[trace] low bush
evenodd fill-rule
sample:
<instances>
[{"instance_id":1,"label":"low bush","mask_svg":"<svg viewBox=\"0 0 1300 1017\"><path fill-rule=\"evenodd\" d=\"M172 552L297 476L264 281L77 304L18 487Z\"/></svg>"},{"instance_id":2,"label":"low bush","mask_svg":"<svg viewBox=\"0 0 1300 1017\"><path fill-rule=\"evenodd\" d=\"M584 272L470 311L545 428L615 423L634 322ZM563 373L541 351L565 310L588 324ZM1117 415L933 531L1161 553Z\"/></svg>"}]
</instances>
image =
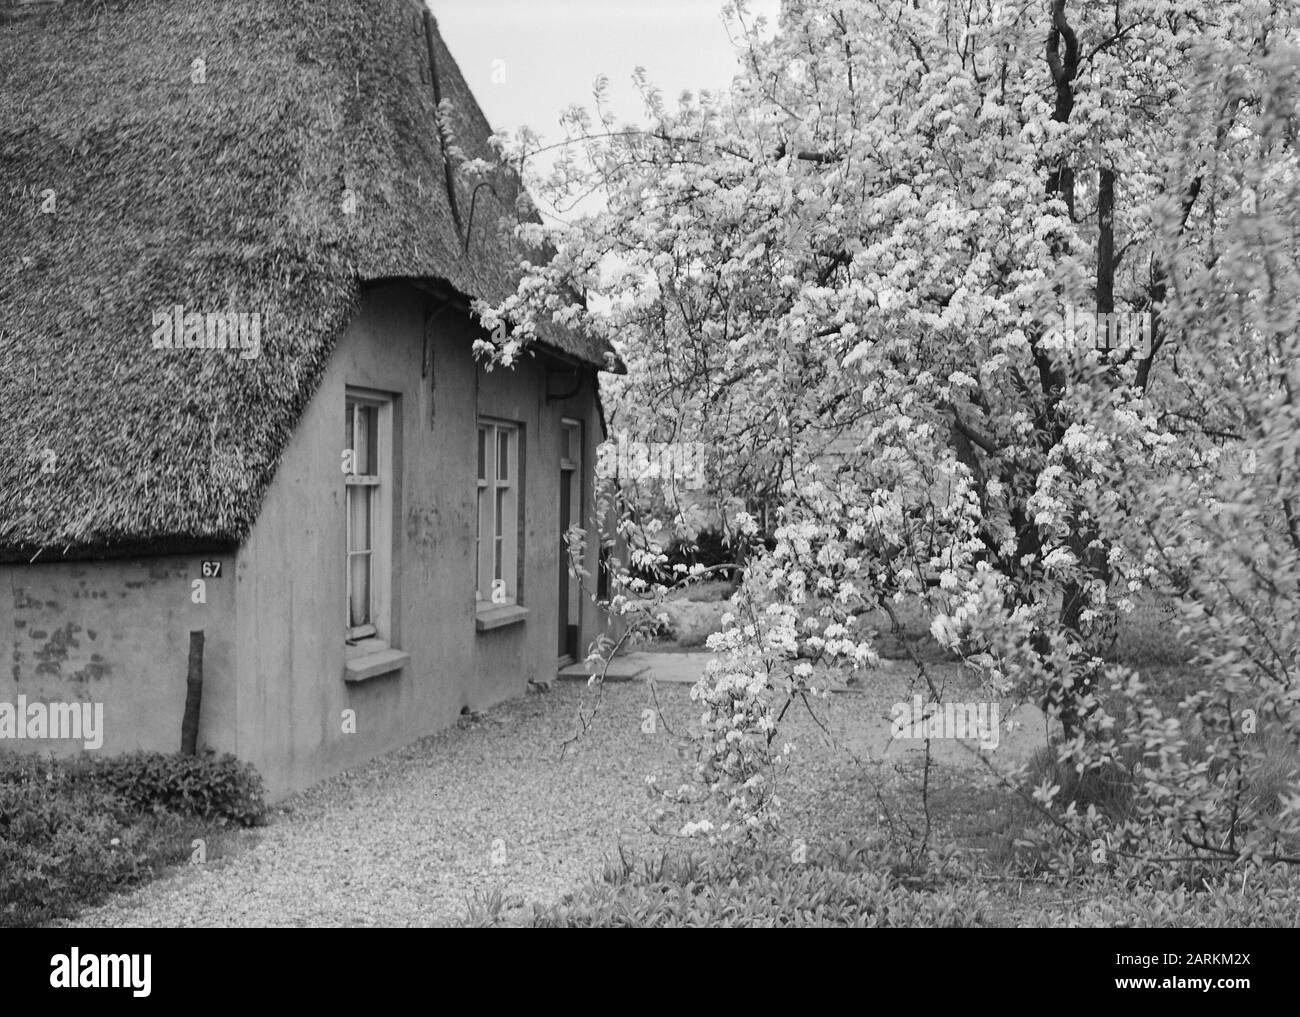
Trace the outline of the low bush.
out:
<instances>
[{"instance_id":1,"label":"low bush","mask_svg":"<svg viewBox=\"0 0 1300 1017\"><path fill-rule=\"evenodd\" d=\"M1044 783L1061 787L1056 800L1063 805L1073 804L1085 813L1090 805L1113 821L1124 821L1133 815L1133 798L1138 779L1136 772L1141 762L1140 753L1127 747L1119 761L1081 771L1060 759L1054 748L1037 749L1029 761L1024 788L1027 792Z\"/></svg>"},{"instance_id":2,"label":"low bush","mask_svg":"<svg viewBox=\"0 0 1300 1017\"><path fill-rule=\"evenodd\" d=\"M123 841L131 812L124 801L107 791L86 783L76 784L33 761L0 757L0 882L0 926L29 925L48 918L68 914L76 903L94 898L103 888L117 886L138 876L143 858Z\"/></svg>"},{"instance_id":3,"label":"low bush","mask_svg":"<svg viewBox=\"0 0 1300 1017\"><path fill-rule=\"evenodd\" d=\"M660 566L662 574L633 568L633 574L649 582L663 581L664 576L675 577L674 568L679 565L690 567L698 565L708 568L734 564L734 570L722 569L716 574L721 578L734 582L738 579L747 558L760 546L773 546L775 542L771 537L728 536L718 530L708 529L698 533L694 540L677 539L671 542L664 550L667 560Z\"/></svg>"},{"instance_id":4,"label":"low bush","mask_svg":"<svg viewBox=\"0 0 1300 1017\"><path fill-rule=\"evenodd\" d=\"M139 810L163 809L199 818L250 826L260 824L266 813L261 777L253 767L228 754L197 756L151 752L136 752L94 761L87 769L94 783L118 795Z\"/></svg>"},{"instance_id":5,"label":"low bush","mask_svg":"<svg viewBox=\"0 0 1300 1017\"><path fill-rule=\"evenodd\" d=\"M261 822L265 815L261 779L254 769L229 757L195 757L139 752L102 760L46 758L0 752L0 927L31 926L73 915L118 889L151 877L159 868L187 860L195 838L209 839L231 824L247 826Z\"/></svg>"}]
</instances>

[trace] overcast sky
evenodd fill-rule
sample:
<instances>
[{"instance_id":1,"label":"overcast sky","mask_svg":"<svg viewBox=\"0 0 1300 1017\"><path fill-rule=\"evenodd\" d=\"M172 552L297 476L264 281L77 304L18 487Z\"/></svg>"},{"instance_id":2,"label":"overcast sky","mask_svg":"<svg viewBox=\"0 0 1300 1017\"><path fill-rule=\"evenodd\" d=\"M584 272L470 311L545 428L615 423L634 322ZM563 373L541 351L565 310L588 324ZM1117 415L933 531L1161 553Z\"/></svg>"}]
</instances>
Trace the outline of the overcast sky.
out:
<instances>
[{"instance_id":1,"label":"overcast sky","mask_svg":"<svg viewBox=\"0 0 1300 1017\"><path fill-rule=\"evenodd\" d=\"M721 89L728 85L736 70L736 53L721 17L722 0L429 0L439 28L493 128L511 131L526 124L550 140L562 136L556 120L561 110L574 102L590 106L592 81L602 72L610 77L610 101L619 122L643 120L642 107L630 80L635 67L642 65L669 104L684 90ZM770 29L775 23L779 0L750 0L752 13L767 15Z\"/></svg>"}]
</instances>

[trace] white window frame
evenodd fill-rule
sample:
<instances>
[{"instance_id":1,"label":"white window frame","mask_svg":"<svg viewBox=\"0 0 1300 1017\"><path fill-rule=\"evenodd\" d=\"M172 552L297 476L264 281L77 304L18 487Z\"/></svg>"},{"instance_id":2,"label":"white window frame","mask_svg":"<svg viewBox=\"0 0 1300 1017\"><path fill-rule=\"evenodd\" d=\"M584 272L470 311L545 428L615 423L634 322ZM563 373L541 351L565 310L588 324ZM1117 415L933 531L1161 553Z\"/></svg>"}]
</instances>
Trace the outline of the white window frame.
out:
<instances>
[{"instance_id":1,"label":"white window frame","mask_svg":"<svg viewBox=\"0 0 1300 1017\"><path fill-rule=\"evenodd\" d=\"M354 415L353 443L356 444L356 422L362 408L373 408L376 431L374 463L358 461L358 449L351 449L353 473L344 474L345 555L344 584L345 636L349 657L392 646L391 590L393 545L392 523L393 495L395 484L393 453L394 400L391 395L348 387L345 398L345 412ZM363 554L367 554L370 576L367 621L358 626L352 626L352 571ZM353 500L359 497L369 498L369 552L353 552Z\"/></svg>"},{"instance_id":2,"label":"white window frame","mask_svg":"<svg viewBox=\"0 0 1300 1017\"><path fill-rule=\"evenodd\" d=\"M561 468L581 472L582 452L583 421L575 418L562 417L560 422L562 439L561 460ZM576 436L576 448L570 445L569 440L570 435ZM571 451L576 452L576 456L567 455Z\"/></svg>"},{"instance_id":3,"label":"white window frame","mask_svg":"<svg viewBox=\"0 0 1300 1017\"><path fill-rule=\"evenodd\" d=\"M519 587L520 559L519 536L523 503L521 449L522 428L518 423L490 418L479 418L476 430L474 457L476 468L475 573L476 603L482 609L522 603ZM505 601L495 604L492 599L493 581L499 578L505 581ZM500 470L499 450L503 437L506 443L505 470Z\"/></svg>"}]
</instances>

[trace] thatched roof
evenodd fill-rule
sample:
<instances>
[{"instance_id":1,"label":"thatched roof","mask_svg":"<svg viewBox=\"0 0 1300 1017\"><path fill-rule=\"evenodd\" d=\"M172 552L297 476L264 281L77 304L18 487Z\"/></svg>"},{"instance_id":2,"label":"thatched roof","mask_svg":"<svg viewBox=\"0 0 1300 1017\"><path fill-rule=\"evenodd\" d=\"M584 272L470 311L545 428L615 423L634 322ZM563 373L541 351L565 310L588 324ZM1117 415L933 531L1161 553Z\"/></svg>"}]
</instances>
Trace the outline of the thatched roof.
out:
<instances>
[{"instance_id":1,"label":"thatched roof","mask_svg":"<svg viewBox=\"0 0 1300 1017\"><path fill-rule=\"evenodd\" d=\"M445 287L456 297L498 299L514 289L521 255L502 220L514 214L518 183L498 173L489 189L454 171L455 210L450 203L421 6L407 0L73 0L46 13L0 22L0 553L10 559L233 545L247 534L288 438L367 282L399 276ZM155 313L179 304L189 311L259 314L262 333L260 353L154 350ZM489 126L434 26L433 65L447 117L444 133L470 157L488 158ZM607 348L567 332L546 334L551 351L607 368Z\"/></svg>"}]
</instances>

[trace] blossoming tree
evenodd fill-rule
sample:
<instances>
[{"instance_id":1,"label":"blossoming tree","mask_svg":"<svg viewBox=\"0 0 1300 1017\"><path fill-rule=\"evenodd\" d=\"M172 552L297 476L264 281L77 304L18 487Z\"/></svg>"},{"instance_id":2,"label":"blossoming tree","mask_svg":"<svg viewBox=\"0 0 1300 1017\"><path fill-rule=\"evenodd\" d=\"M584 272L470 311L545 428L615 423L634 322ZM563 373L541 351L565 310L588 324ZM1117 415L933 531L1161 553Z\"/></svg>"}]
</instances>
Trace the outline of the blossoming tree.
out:
<instances>
[{"instance_id":1,"label":"blossoming tree","mask_svg":"<svg viewBox=\"0 0 1300 1017\"><path fill-rule=\"evenodd\" d=\"M1171 4L1162 0L871 0L785 0L776 33L766 37L739 3L727 11L740 40L742 69L728 93L687 95L671 106L643 80L650 127L618 126L598 84L593 109L570 109L558 162L535 187L553 203L599 188L604 210L573 225L520 227L555 250L503 305L480 308L487 325L509 324L481 353L509 363L549 320L609 337L630 367L615 396L624 427L709 446L713 470L737 486L771 477L783 501L775 549L754 558L731 627L713 642L720 655L695 691L708 710L700 776L739 830L774 819L773 772L782 755L778 718L829 670L871 672L879 633L867 622L908 601L923 606L936 639L979 671L993 692L1039 703L1059 724L1061 758L1086 770L1136 753L1142 794L1134 819L1116 830L1072 812L1062 820L1079 834L1150 853L1154 841L1234 857L1281 857L1300 825L1294 793L1279 813L1248 816L1240 791L1267 753L1243 728L1249 717L1296 743L1299 551L1296 303L1300 302L1300 188L1296 144L1300 67L1295 6L1252 0ZM1175 599L1199 655L1200 692L1176 715L1157 708L1138 673L1101 662L1115 617L1144 588ZM503 157L526 168L539 139L503 140ZM625 611L645 592L625 585L612 604ZM1209 744L1203 756L1186 751L1191 724ZM654 561L657 548L635 547L638 563ZM829 443L852 453L827 461Z\"/></svg>"}]
</instances>

